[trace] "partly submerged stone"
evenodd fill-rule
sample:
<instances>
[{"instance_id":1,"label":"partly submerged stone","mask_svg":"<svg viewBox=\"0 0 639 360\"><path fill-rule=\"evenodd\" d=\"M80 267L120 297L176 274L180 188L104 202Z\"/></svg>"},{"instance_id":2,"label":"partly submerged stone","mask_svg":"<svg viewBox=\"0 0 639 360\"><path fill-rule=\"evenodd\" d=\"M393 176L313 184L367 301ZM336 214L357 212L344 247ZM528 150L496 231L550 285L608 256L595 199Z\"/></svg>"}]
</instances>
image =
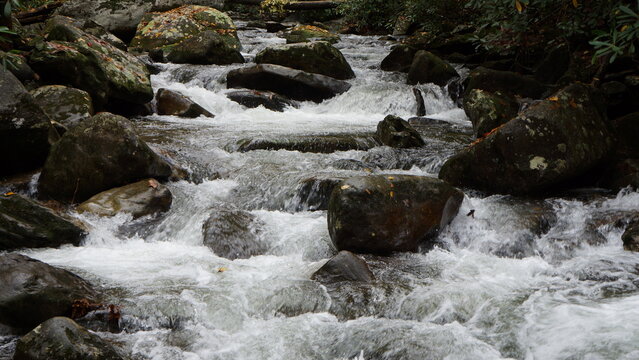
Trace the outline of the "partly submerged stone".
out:
<instances>
[{"instance_id":1,"label":"partly submerged stone","mask_svg":"<svg viewBox=\"0 0 639 360\"><path fill-rule=\"evenodd\" d=\"M206 221L203 226L204 245L208 247L218 256L233 260L238 259L249 258L253 256L262 255L269 249L260 239L259 234L261 233L263 224L254 215L249 212L237 209L233 209L219 208L214 210Z\"/></svg>"},{"instance_id":2,"label":"partly submerged stone","mask_svg":"<svg viewBox=\"0 0 639 360\"><path fill-rule=\"evenodd\" d=\"M340 251L338 254L329 260L317 271L312 275L312 279L324 283L331 283L343 281L369 282L374 281L375 277L364 260L356 255L348 251Z\"/></svg>"},{"instance_id":3,"label":"partly submerged stone","mask_svg":"<svg viewBox=\"0 0 639 360\"><path fill-rule=\"evenodd\" d=\"M89 93L85 91L60 85L51 85L41 87L30 92L35 100L49 116L52 120L62 124L68 127L72 127L93 115L93 106L91 97Z\"/></svg>"},{"instance_id":4,"label":"partly submerged stone","mask_svg":"<svg viewBox=\"0 0 639 360\"><path fill-rule=\"evenodd\" d=\"M226 95L229 99L242 105L248 108L255 108L261 106L273 111L283 112L288 107L298 108L299 104L282 96L272 92L267 91L245 90L238 90L227 93Z\"/></svg>"},{"instance_id":5,"label":"partly submerged stone","mask_svg":"<svg viewBox=\"0 0 639 360\"><path fill-rule=\"evenodd\" d=\"M389 115L377 125L377 133L376 133L382 144L396 148L406 148L419 147L424 145L424 142L419 133L406 121L396 116Z\"/></svg>"},{"instance_id":6,"label":"partly submerged stone","mask_svg":"<svg viewBox=\"0 0 639 360\"><path fill-rule=\"evenodd\" d=\"M448 63L430 52L421 50L417 52L414 57L409 70L407 80L408 84L433 83L440 86L444 86L452 79L459 77L459 75L455 69Z\"/></svg>"},{"instance_id":7,"label":"partly submerged stone","mask_svg":"<svg viewBox=\"0 0 639 360\"><path fill-rule=\"evenodd\" d=\"M360 150L365 151L379 145L379 143L375 137L371 135L345 134L330 134L326 135L309 135L293 136L278 138L268 138L242 139L238 141L232 150L243 152L247 151L262 150L282 150L319 153L332 153L338 151Z\"/></svg>"},{"instance_id":8,"label":"partly submerged stone","mask_svg":"<svg viewBox=\"0 0 639 360\"><path fill-rule=\"evenodd\" d=\"M162 88L158 90L156 97L157 105L157 113L160 115L170 115L189 118L195 118L201 116L210 117L214 117L214 115L204 108L187 97L174 91Z\"/></svg>"}]
</instances>

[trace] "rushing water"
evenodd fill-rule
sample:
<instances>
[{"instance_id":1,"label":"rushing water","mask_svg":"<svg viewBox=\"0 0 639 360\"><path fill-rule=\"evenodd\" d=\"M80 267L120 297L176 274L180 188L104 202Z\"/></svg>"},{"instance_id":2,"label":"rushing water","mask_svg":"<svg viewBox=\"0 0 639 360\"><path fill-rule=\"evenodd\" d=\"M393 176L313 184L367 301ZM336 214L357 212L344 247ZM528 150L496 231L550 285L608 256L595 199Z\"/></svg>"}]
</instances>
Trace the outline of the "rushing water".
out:
<instances>
[{"instance_id":1,"label":"rushing water","mask_svg":"<svg viewBox=\"0 0 639 360\"><path fill-rule=\"evenodd\" d=\"M410 118L416 111L415 100L403 74L381 72L377 67L392 45L377 38L347 35L337 44L353 67L357 76L350 91L321 104L307 103L279 114L262 108L248 110L226 98L225 73L238 66L166 66L152 80L156 89L163 87L183 92L215 114L215 118L184 119L166 116L151 116L135 120L139 131L150 144L176 158L201 181L170 183L175 202L169 213L159 219L131 221L126 215L108 219L76 215L93 228L83 246L24 251L26 255L72 270L104 289L110 302L122 305L124 333L100 333L122 344L138 358L160 360L237 359L639 359L639 256L622 250L623 216L637 210L639 194L625 191L611 196L581 194L545 200L525 200L502 196L483 196L469 191L457 218L441 236L442 247L423 254L401 254L388 258L366 257L378 280L370 285L346 284L328 289L309 278L335 251L328 235L325 212L294 211L300 206L296 191L301 180L314 176L366 175L367 171L341 170L334 166L336 160L396 157L408 161L405 170L374 170L378 172L435 175L444 160L467 143L471 125L442 88L424 86L428 116L445 121L443 128L419 127L428 144L423 151L397 153L388 148L320 154L279 151L233 152L238 139L327 134L370 134L387 113ZM217 256L203 244L202 225L211 210L222 207L236 207L254 213L262 227L258 237L268 248L266 255L232 261ZM261 48L285 41L259 30L240 31L246 58L251 60Z\"/></svg>"}]
</instances>

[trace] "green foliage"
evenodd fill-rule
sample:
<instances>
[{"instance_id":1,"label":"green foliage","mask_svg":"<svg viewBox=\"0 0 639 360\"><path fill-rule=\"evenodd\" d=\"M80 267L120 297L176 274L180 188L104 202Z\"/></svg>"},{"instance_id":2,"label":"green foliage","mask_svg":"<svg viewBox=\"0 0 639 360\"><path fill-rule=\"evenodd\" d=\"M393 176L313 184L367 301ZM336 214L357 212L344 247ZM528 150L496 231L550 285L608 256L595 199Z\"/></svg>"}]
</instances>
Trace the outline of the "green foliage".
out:
<instances>
[{"instance_id":1,"label":"green foliage","mask_svg":"<svg viewBox=\"0 0 639 360\"><path fill-rule=\"evenodd\" d=\"M625 55L635 55L639 40L639 0L638 0L634 12L630 7L620 4L614 12L613 24L608 32L601 31L597 32L598 36L589 43L594 46L596 50L594 59L608 57L611 64L620 56Z\"/></svg>"},{"instance_id":2,"label":"green foliage","mask_svg":"<svg viewBox=\"0 0 639 360\"><path fill-rule=\"evenodd\" d=\"M345 16L346 20L358 27L369 31L386 30L392 29L398 17L403 13L404 7L402 1L372 0L346 0L338 7L338 11Z\"/></svg>"},{"instance_id":3,"label":"green foliage","mask_svg":"<svg viewBox=\"0 0 639 360\"><path fill-rule=\"evenodd\" d=\"M0 26L0 42L10 42L10 39L7 37L5 36L10 35L15 35L16 33L12 31L7 27L5 26Z\"/></svg>"}]
</instances>

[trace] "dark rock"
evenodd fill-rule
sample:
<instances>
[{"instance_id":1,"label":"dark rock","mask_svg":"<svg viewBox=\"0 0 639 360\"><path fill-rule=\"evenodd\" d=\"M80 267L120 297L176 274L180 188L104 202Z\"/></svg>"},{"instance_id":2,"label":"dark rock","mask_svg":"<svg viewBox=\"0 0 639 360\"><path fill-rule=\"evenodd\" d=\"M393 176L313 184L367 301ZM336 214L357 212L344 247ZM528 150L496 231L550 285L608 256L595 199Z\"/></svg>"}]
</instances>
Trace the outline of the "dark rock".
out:
<instances>
[{"instance_id":1,"label":"dark rock","mask_svg":"<svg viewBox=\"0 0 639 360\"><path fill-rule=\"evenodd\" d=\"M127 358L120 354L112 344L85 329L69 318L63 317L55 317L46 321L20 339L17 344L13 360L123 360Z\"/></svg>"},{"instance_id":2,"label":"dark rock","mask_svg":"<svg viewBox=\"0 0 639 360\"><path fill-rule=\"evenodd\" d=\"M537 99L541 97L545 90L544 86L536 80L532 78L524 76L514 72L493 70L480 67L472 71L468 77L466 87L466 94L469 94L472 89L480 89L492 92L499 92Z\"/></svg>"},{"instance_id":3,"label":"dark rock","mask_svg":"<svg viewBox=\"0 0 639 360\"><path fill-rule=\"evenodd\" d=\"M610 118L617 118L637 111L637 101L638 97L632 96L631 90L622 81L611 81L601 84L601 89L608 107L608 114Z\"/></svg>"},{"instance_id":4,"label":"dark rock","mask_svg":"<svg viewBox=\"0 0 639 360\"><path fill-rule=\"evenodd\" d=\"M396 116L388 115L385 119L378 124L376 133L382 144L396 148L406 148L419 147L424 145L424 141L416 130L406 121Z\"/></svg>"},{"instance_id":5,"label":"dark rock","mask_svg":"<svg viewBox=\"0 0 639 360\"><path fill-rule=\"evenodd\" d=\"M6 254L0 256L0 323L4 324L23 332L29 331L45 320L55 316L69 316L72 309L72 304L75 300L84 299L95 301L96 293L89 283L68 271L55 267L19 254Z\"/></svg>"},{"instance_id":6,"label":"dark rock","mask_svg":"<svg viewBox=\"0 0 639 360\"><path fill-rule=\"evenodd\" d=\"M413 91L414 95L415 95L417 106L416 116L425 116L426 114L426 110L423 95L421 90L414 86Z\"/></svg>"},{"instance_id":7,"label":"dark rock","mask_svg":"<svg viewBox=\"0 0 639 360\"><path fill-rule=\"evenodd\" d=\"M536 194L559 187L592 169L605 159L611 152L613 141L606 122L605 115L598 106L597 97L592 87L577 83L563 89L548 100L541 101L523 111L515 118L490 135L447 160L438 176L454 185L466 186L493 192L523 194Z\"/></svg>"},{"instance_id":8,"label":"dark rock","mask_svg":"<svg viewBox=\"0 0 639 360\"><path fill-rule=\"evenodd\" d=\"M296 207L296 211L308 211L327 210L331 193L338 184L346 178L344 177L335 177L331 176L327 177L323 176L317 176L302 180L297 189L297 193L295 197Z\"/></svg>"},{"instance_id":9,"label":"dark rock","mask_svg":"<svg viewBox=\"0 0 639 360\"><path fill-rule=\"evenodd\" d=\"M267 64L263 64L255 66L233 70L227 74L227 88L245 88L264 91L271 91L287 97L294 100L320 102L350 90L351 85L345 81L339 80L323 75L309 73L277 65Z\"/></svg>"},{"instance_id":10,"label":"dark rock","mask_svg":"<svg viewBox=\"0 0 639 360\"><path fill-rule=\"evenodd\" d=\"M259 237L263 224L253 215L246 211L235 209L227 209L221 208L213 211L203 225L204 245L208 247L218 256L233 260L238 259L242 259L264 254L268 249L266 245L262 243Z\"/></svg>"},{"instance_id":11,"label":"dark rock","mask_svg":"<svg viewBox=\"0 0 639 360\"><path fill-rule=\"evenodd\" d=\"M78 89L70 88L59 85L52 85L50 86L44 86L32 91L31 94L38 105L49 115L50 119L62 124L67 127L72 127L93 115L93 107L91 97L88 92Z\"/></svg>"},{"instance_id":12,"label":"dark rock","mask_svg":"<svg viewBox=\"0 0 639 360\"><path fill-rule=\"evenodd\" d=\"M376 167L374 164L368 163L361 161L353 159L340 159L332 162L330 166L336 169L343 170L355 170L353 171L370 170Z\"/></svg>"},{"instance_id":13,"label":"dark rock","mask_svg":"<svg viewBox=\"0 0 639 360\"><path fill-rule=\"evenodd\" d=\"M505 123L509 121L517 115L519 110L519 104L514 96L498 92L492 93L479 89L473 89L463 98L463 107L466 114L472 123L475 136L479 138Z\"/></svg>"},{"instance_id":14,"label":"dark rock","mask_svg":"<svg viewBox=\"0 0 639 360\"><path fill-rule=\"evenodd\" d=\"M0 175L12 174L37 168L44 163L50 148L49 136L51 132L55 132L52 127L49 118L14 75L0 66L0 115L0 154L4 154L0 171Z\"/></svg>"},{"instance_id":15,"label":"dark rock","mask_svg":"<svg viewBox=\"0 0 639 360\"><path fill-rule=\"evenodd\" d=\"M454 78L459 77L459 75L455 69L448 63L430 52L421 50L416 53L410 67L407 80L408 84L431 83L441 86L445 85Z\"/></svg>"},{"instance_id":16,"label":"dark rock","mask_svg":"<svg viewBox=\"0 0 639 360\"><path fill-rule=\"evenodd\" d=\"M331 43L335 43L339 41L339 35L334 34L324 29L315 26L307 25L299 25L285 32L283 36L287 41L287 44L299 43L315 41L325 41Z\"/></svg>"},{"instance_id":17,"label":"dark rock","mask_svg":"<svg viewBox=\"0 0 639 360\"><path fill-rule=\"evenodd\" d=\"M379 145L378 141L374 136L366 135L342 134L335 134L331 135L319 135L295 136L277 139L243 139L238 141L234 150L242 152L257 150L282 150L319 153L332 153L338 151L360 150L365 151Z\"/></svg>"},{"instance_id":18,"label":"dark rock","mask_svg":"<svg viewBox=\"0 0 639 360\"><path fill-rule=\"evenodd\" d=\"M214 115L204 108L187 97L176 92L166 89L159 89L156 96L157 102L157 111L159 115L170 115L189 118L195 118L201 116L210 117L214 117Z\"/></svg>"},{"instance_id":19,"label":"dark rock","mask_svg":"<svg viewBox=\"0 0 639 360\"><path fill-rule=\"evenodd\" d=\"M344 181L333 192L329 203L328 218L328 227L331 238L337 249L366 253L387 254L396 251L417 251L421 245L429 246L440 230L454 219L463 200L464 194L441 180L426 177L403 175L382 175L376 176L354 177Z\"/></svg>"},{"instance_id":20,"label":"dark rock","mask_svg":"<svg viewBox=\"0 0 639 360\"><path fill-rule=\"evenodd\" d=\"M415 55L419 50L416 48L405 44L401 44L392 48L390 54L385 57L382 61L380 66L382 70L387 71L394 71L403 72L407 73L409 70L413 61Z\"/></svg>"},{"instance_id":21,"label":"dark rock","mask_svg":"<svg viewBox=\"0 0 639 360\"><path fill-rule=\"evenodd\" d=\"M317 271L312 275L312 279L324 283L331 283L343 281L372 282L376 279L364 260L349 251L340 251L338 254L329 260Z\"/></svg>"},{"instance_id":22,"label":"dark rock","mask_svg":"<svg viewBox=\"0 0 639 360\"><path fill-rule=\"evenodd\" d=\"M639 221L634 221L629 225L625 231L622 236L623 246L625 251L639 252Z\"/></svg>"},{"instance_id":23,"label":"dark rock","mask_svg":"<svg viewBox=\"0 0 639 360\"><path fill-rule=\"evenodd\" d=\"M147 179L132 184L102 192L92 197L78 206L77 211L81 213L87 212L101 216L113 216L119 213L130 213L134 219L144 216L154 215L168 211L172 203L172 195L169 189L165 186L152 179Z\"/></svg>"},{"instance_id":24,"label":"dark rock","mask_svg":"<svg viewBox=\"0 0 639 360\"><path fill-rule=\"evenodd\" d=\"M231 100L249 108L255 108L261 106L273 111L283 112L288 107L292 107L297 108L299 105L295 102L275 93L266 91L244 90L237 91L233 91L226 94L227 97Z\"/></svg>"},{"instance_id":25,"label":"dark rock","mask_svg":"<svg viewBox=\"0 0 639 360\"><path fill-rule=\"evenodd\" d=\"M27 248L55 247L65 244L79 245L85 233L82 229L56 214L51 210L35 202L20 195L16 194L11 196L0 195L0 251Z\"/></svg>"},{"instance_id":26,"label":"dark rock","mask_svg":"<svg viewBox=\"0 0 639 360\"><path fill-rule=\"evenodd\" d=\"M0 50L0 64L6 64L6 69L10 71L19 81L23 82L36 80L37 76L33 69L29 66L25 57L19 54L9 53Z\"/></svg>"},{"instance_id":27,"label":"dark rock","mask_svg":"<svg viewBox=\"0 0 639 360\"><path fill-rule=\"evenodd\" d=\"M221 35L211 29L200 33L192 37L185 39L169 49L165 59L173 63L184 64L195 64L208 65L212 64L223 65L237 63L244 63L245 60L237 48L229 45Z\"/></svg>"},{"instance_id":28,"label":"dark rock","mask_svg":"<svg viewBox=\"0 0 639 360\"><path fill-rule=\"evenodd\" d=\"M318 42L291 44L267 47L256 55L255 62L259 64L265 63L279 65L312 73L320 74L343 80L354 78L355 74L341 52L329 43L324 41Z\"/></svg>"},{"instance_id":29,"label":"dark rock","mask_svg":"<svg viewBox=\"0 0 639 360\"><path fill-rule=\"evenodd\" d=\"M138 137L129 121L125 118L107 113L101 113L68 131L52 148L39 180L38 191L41 196L62 201L83 201L100 192L150 177L165 179L172 175L171 166Z\"/></svg>"},{"instance_id":30,"label":"dark rock","mask_svg":"<svg viewBox=\"0 0 639 360\"><path fill-rule=\"evenodd\" d=\"M265 24L265 29L270 33L275 33L286 29L290 27L288 26L278 22L272 21L267 21Z\"/></svg>"},{"instance_id":31,"label":"dark rock","mask_svg":"<svg viewBox=\"0 0 639 360\"><path fill-rule=\"evenodd\" d=\"M561 44L551 49L539 64L535 67L534 72L535 78L542 83L547 84L555 84L566 72L570 65L570 57L571 59L570 49L568 44Z\"/></svg>"},{"instance_id":32,"label":"dark rock","mask_svg":"<svg viewBox=\"0 0 639 360\"><path fill-rule=\"evenodd\" d=\"M624 156L639 158L639 143L637 140L639 137L639 112L635 112L616 119L612 121L613 127L618 141L617 146L617 151Z\"/></svg>"},{"instance_id":33,"label":"dark rock","mask_svg":"<svg viewBox=\"0 0 639 360\"><path fill-rule=\"evenodd\" d=\"M634 189L639 189L639 159L635 158L630 158L626 159L620 159L612 163L604 172L600 181L600 185L617 191L629 186Z\"/></svg>"}]
</instances>

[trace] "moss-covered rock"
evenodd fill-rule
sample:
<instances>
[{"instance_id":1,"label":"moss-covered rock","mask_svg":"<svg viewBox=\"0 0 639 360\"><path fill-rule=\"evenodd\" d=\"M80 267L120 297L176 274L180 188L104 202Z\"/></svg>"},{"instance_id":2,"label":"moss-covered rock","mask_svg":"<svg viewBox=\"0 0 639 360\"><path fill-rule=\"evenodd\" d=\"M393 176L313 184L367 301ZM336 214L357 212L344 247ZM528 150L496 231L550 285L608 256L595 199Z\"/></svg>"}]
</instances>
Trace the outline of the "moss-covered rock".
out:
<instances>
[{"instance_id":1,"label":"moss-covered rock","mask_svg":"<svg viewBox=\"0 0 639 360\"><path fill-rule=\"evenodd\" d=\"M330 32L324 29L315 26L307 25L301 25L293 28L285 32L283 36L286 40L288 44L308 42L316 40L322 41L326 41L330 43L337 43L339 40L339 35Z\"/></svg>"},{"instance_id":2,"label":"moss-covered rock","mask_svg":"<svg viewBox=\"0 0 639 360\"><path fill-rule=\"evenodd\" d=\"M93 115L93 109L92 100L90 94L85 91L60 85L50 85L41 87L32 91L30 91L35 100L49 116L51 120L56 121L68 127L72 127Z\"/></svg>"},{"instance_id":3,"label":"moss-covered rock","mask_svg":"<svg viewBox=\"0 0 639 360\"><path fill-rule=\"evenodd\" d=\"M216 32L227 46L237 50L241 48L235 25L231 19L224 13L210 7L191 5L187 5L162 13L148 13L142 20L138 26L136 34L131 43L131 48L148 51L174 45L208 30Z\"/></svg>"},{"instance_id":4,"label":"moss-covered rock","mask_svg":"<svg viewBox=\"0 0 639 360\"><path fill-rule=\"evenodd\" d=\"M465 94L469 94L472 89L480 89L492 92L501 92L536 99L540 98L546 89L542 84L533 78L519 74L514 72L494 70L481 67L472 70L467 79Z\"/></svg>"},{"instance_id":5,"label":"moss-covered rock","mask_svg":"<svg viewBox=\"0 0 639 360\"><path fill-rule=\"evenodd\" d=\"M207 30L167 48L167 52L166 59L171 62L176 63L200 64L205 65L215 64L222 65L236 63L244 63L244 59L238 49L228 44L222 35L212 30Z\"/></svg>"},{"instance_id":6,"label":"moss-covered rock","mask_svg":"<svg viewBox=\"0 0 639 360\"><path fill-rule=\"evenodd\" d=\"M326 41L318 41L318 42L291 44L268 47L256 55L255 62L259 64L264 63L280 65L312 73L316 73L343 80L347 79L354 78L355 74L341 52Z\"/></svg>"},{"instance_id":7,"label":"moss-covered rock","mask_svg":"<svg viewBox=\"0 0 639 360\"><path fill-rule=\"evenodd\" d=\"M382 144L392 147L399 148L406 148L419 147L424 145L424 141L416 130L406 121L396 116L389 115L377 125L377 133L376 133Z\"/></svg>"},{"instance_id":8,"label":"moss-covered rock","mask_svg":"<svg viewBox=\"0 0 639 360\"><path fill-rule=\"evenodd\" d=\"M41 196L67 202L73 201L81 202L100 192L151 177L161 179L167 179L172 173L171 166L137 136L130 121L123 117L107 113L101 113L87 120L70 130L53 146L39 179L38 190Z\"/></svg>"},{"instance_id":9,"label":"moss-covered rock","mask_svg":"<svg viewBox=\"0 0 639 360\"><path fill-rule=\"evenodd\" d=\"M493 93L479 89L473 89L463 98L463 107L466 114L472 123L475 137L480 137L512 119L518 114L519 108L519 104L514 96L507 94L503 94L499 92Z\"/></svg>"},{"instance_id":10,"label":"moss-covered rock","mask_svg":"<svg viewBox=\"0 0 639 360\"><path fill-rule=\"evenodd\" d=\"M438 234L456 215L464 197L463 193L443 181L427 177L403 175L381 175L349 178L340 184L332 193L328 211L328 226L331 239L338 250L347 250L355 252L385 254L397 251L417 251L422 246L432 246L432 241Z\"/></svg>"},{"instance_id":11,"label":"moss-covered rock","mask_svg":"<svg viewBox=\"0 0 639 360\"><path fill-rule=\"evenodd\" d=\"M200 105L183 95L167 89L159 89L156 96L158 115L170 115L182 117L193 118L200 117L198 116L214 117L214 115Z\"/></svg>"},{"instance_id":12,"label":"moss-covered rock","mask_svg":"<svg viewBox=\"0 0 639 360\"><path fill-rule=\"evenodd\" d=\"M428 51L421 50L416 53L413 59L408 73L407 82L408 84L431 83L441 86L446 85L450 80L460 76L457 72L450 64Z\"/></svg>"},{"instance_id":13,"label":"moss-covered rock","mask_svg":"<svg viewBox=\"0 0 639 360\"><path fill-rule=\"evenodd\" d=\"M523 194L540 193L557 187L581 175L600 163L612 152L613 140L603 110L598 105L597 95L592 87L577 83L563 89L550 98L533 105L523 111L516 117L482 140L475 143L448 160L441 169L439 177L455 185L471 187L493 192Z\"/></svg>"}]
</instances>

